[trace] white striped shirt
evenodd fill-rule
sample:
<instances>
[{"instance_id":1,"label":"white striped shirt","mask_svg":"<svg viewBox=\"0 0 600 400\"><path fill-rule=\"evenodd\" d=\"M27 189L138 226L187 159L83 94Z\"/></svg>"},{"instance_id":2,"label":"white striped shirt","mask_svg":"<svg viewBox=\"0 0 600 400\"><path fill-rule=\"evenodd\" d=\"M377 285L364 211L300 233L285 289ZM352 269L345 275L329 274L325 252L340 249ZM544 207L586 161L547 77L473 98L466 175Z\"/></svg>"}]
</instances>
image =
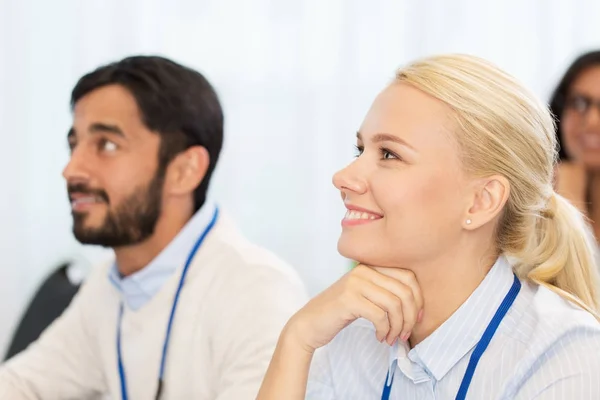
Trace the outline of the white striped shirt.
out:
<instances>
[{"instance_id":1,"label":"white striped shirt","mask_svg":"<svg viewBox=\"0 0 600 400\"><path fill-rule=\"evenodd\" d=\"M411 350L403 343L392 346L377 341L373 324L361 318L340 332L333 341L316 352L311 365L306 400L361 400L380 399L388 368L395 374L390 398L399 400L454 399L466 370L470 356L497 309L513 283L512 268L505 257L500 257L483 281L462 306L432 334ZM600 399L600 325L592 315L570 304L548 289L523 282L518 296L497 330L476 369L466 399Z\"/></svg>"}]
</instances>

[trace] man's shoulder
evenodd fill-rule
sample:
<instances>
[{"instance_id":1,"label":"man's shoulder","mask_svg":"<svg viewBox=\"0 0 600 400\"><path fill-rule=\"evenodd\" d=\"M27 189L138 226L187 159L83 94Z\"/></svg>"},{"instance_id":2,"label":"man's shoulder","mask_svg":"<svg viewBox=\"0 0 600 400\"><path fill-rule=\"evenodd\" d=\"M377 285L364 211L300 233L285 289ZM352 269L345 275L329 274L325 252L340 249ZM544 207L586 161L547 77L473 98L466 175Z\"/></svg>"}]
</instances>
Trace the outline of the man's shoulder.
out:
<instances>
[{"instance_id":1,"label":"man's shoulder","mask_svg":"<svg viewBox=\"0 0 600 400\"><path fill-rule=\"evenodd\" d=\"M81 287L78 292L93 292L109 290L111 286L110 281L110 272L115 264L114 257L107 257L88 265L83 266L76 264L72 267L77 270L78 279L81 279Z\"/></svg>"},{"instance_id":2,"label":"man's shoulder","mask_svg":"<svg viewBox=\"0 0 600 400\"><path fill-rule=\"evenodd\" d=\"M227 281L227 286L233 289L239 289L240 285L244 287L251 285L265 286L274 285L290 289L304 291L304 286L295 268L272 251L251 241L239 230L231 217L226 214L222 214L214 228L194 262L201 266L198 271L210 272L217 281L223 279Z\"/></svg>"}]
</instances>

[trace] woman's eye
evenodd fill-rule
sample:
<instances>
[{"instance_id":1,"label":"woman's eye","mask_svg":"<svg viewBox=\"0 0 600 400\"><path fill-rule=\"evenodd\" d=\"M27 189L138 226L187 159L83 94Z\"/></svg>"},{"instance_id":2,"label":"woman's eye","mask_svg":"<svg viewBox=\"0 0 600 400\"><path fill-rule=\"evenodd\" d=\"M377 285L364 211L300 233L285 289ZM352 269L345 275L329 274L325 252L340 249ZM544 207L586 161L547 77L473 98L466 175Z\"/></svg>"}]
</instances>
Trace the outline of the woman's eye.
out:
<instances>
[{"instance_id":1,"label":"woman's eye","mask_svg":"<svg viewBox=\"0 0 600 400\"><path fill-rule=\"evenodd\" d=\"M382 151L383 155L383 158L386 159L396 158L392 153L386 150L384 150Z\"/></svg>"},{"instance_id":2,"label":"woman's eye","mask_svg":"<svg viewBox=\"0 0 600 400\"><path fill-rule=\"evenodd\" d=\"M355 157L359 157L364 151L364 147L356 145L355 146Z\"/></svg>"},{"instance_id":3,"label":"woman's eye","mask_svg":"<svg viewBox=\"0 0 600 400\"><path fill-rule=\"evenodd\" d=\"M396 154L382 147L380 150L382 158L383 159L401 159Z\"/></svg>"}]
</instances>

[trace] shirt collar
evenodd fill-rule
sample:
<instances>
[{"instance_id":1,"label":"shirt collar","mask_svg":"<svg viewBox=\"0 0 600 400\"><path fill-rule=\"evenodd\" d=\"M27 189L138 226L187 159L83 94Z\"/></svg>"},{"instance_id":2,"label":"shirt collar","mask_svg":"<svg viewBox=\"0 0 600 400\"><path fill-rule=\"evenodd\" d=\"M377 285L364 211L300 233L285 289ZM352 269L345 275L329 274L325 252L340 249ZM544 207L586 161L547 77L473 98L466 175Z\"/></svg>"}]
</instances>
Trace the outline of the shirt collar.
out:
<instances>
[{"instance_id":1,"label":"shirt collar","mask_svg":"<svg viewBox=\"0 0 600 400\"><path fill-rule=\"evenodd\" d=\"M512 268L506 257L500 256L482 282L471 295L459 308L456 312L428 337L411 350L406 343L397 344L391 347L388 367L392 368L394 362L397 361L400 368L407 377L414 381L428 380L427 374L432 375L437 381L441 380L456 363L475 347L514 281ZM414 363L418 364L424 370L422 373L410 367Z\"/></svg>"},{"instance_id":2,"label":"shirt collar","mask_svg":"<svg viewBox=\"0 0 600 400\"><path fill-rule=\"evenodd\" d=\"M163 285L175 272L183 267L191 250L201 234L207 227L212 219L216 208L215 204L208 201L197 211L167 247L147 265L138 271L126 277L121 277L116 262L112 266L109 270L109 279L116 288L120 291L127 306L136 311L153 298Z\"/></svg>"}]
</instances>

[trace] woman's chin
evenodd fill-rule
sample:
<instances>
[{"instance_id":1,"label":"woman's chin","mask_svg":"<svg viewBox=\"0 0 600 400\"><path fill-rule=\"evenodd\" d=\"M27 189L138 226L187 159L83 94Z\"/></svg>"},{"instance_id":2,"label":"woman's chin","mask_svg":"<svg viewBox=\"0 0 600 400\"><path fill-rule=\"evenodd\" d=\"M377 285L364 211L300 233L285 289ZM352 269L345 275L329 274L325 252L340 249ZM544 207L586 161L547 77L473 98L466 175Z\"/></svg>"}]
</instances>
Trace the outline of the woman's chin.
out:
<instances>
[{"instance_id":1,"label":"woman's chin","mask_svg":"<svg viewBox=\"0 0 600 400\"><path fill-rule=\"evenodd\" d=\"M592 156L586 156L582 157L582 162L586 169L587 170L595 172L600 172L600 152L598 152Z\"/></svg>"},{"instance_id":2,"label":"woman's chin","mask_svg":"<svg viewBox=\"0 0 600 400\"><path fill-rule=\"evenodd\" d=\"M339 254L344 257L357 263L374 266L384 266L388 263L385 259L381 257L381 251L375 250L375 246L364 243L356 243L355 241L345 240L341 237L337 246Z\"/></svg>"},{"instance_id":3,"label":"woman's chin","mask_svg":"<svg viewBox=\"0 0 600 400\"><path fill-rule=\"evenodd\" d=\"M355 241L349 240L342 235L338 241L337 248L340 255L348 259L358 261L362 258L364 252L359 248L361 247L359 243L352 243Z\"/></svg>"}]
</instances>

